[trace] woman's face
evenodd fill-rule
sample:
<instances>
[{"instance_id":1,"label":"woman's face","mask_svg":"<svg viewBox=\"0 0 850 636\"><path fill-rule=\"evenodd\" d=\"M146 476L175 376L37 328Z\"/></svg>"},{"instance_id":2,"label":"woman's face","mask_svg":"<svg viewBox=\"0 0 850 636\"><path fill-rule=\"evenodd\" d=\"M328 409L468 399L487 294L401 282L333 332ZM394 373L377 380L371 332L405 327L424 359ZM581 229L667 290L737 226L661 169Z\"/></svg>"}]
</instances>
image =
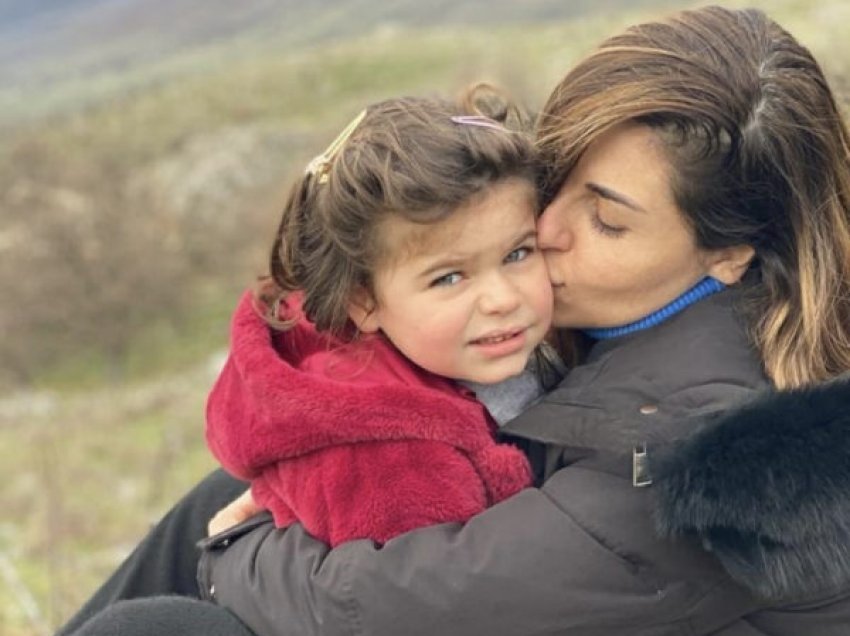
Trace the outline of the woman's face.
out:
<instances>
[{"instance_id":1,"label":"woman's face","mask_svg":"<svg viewBox=\"0 0 850 636\"><path fill-rule=\"evenodd\" d=\"M582 328L617 326L637 320L664 306L707 275L714 275L720 254L699 248L692 230L674 202L671 189L670 168L659 139L651 128L630 123L615 127L590 145L538 222L538 244L544 254L555 297L554 325L561 327Z\"/></svg>"}]
</instances>

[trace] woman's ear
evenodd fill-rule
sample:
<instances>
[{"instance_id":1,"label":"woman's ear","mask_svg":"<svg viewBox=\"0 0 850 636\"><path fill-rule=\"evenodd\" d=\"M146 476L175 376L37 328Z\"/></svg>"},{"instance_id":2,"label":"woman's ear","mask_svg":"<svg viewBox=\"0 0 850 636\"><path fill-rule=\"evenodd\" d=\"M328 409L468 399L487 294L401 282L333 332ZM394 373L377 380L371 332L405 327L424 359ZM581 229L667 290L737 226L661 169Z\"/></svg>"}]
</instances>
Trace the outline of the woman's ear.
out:
<instances>
[{"instance_id":1,"label":"woman's ear","mask_svg":"<svg viewBox=\"0 0 850 636\"><path fill-rule=\"evenodd\" d=\"M739 245L710 251L709 253L708 274L728 286L737 283L746 272L755 255L754 247L747 245Z\"/></svg>"},{"instance_id":2,"label":"woman's ear","mask_svg":"<svg viewBox=\"0 0 850 636\"><path fill-rule=\"evenodd\" d=\"M352 295L351 300L349 301L347 310L350 319L361 333L376 333L380 328L380 323L377 310L377 304L372 295L366 289L359 287Z\"/></svg>"}]
</instances>

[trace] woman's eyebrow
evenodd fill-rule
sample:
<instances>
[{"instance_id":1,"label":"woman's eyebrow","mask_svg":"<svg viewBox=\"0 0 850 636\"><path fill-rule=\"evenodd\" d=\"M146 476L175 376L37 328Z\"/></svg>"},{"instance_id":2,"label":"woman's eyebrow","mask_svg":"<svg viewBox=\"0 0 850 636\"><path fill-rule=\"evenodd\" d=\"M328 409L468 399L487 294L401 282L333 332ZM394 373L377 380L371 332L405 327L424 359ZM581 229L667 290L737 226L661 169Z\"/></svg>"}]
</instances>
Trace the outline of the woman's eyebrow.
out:
<instances>
[{"instance_id":1,"label":"woman's eyebrow","mask_svg":"<svg viewBox=\"0 0 850 636\"><path fill-rule=\"evenodd\" d=\"M595 194L603 198L616 202L636 211L646 213L645 209L637 203L628 197L616 191L609 188L593 182L587 182L585 185L586 188Z\"/></svg>"}]
</instances>

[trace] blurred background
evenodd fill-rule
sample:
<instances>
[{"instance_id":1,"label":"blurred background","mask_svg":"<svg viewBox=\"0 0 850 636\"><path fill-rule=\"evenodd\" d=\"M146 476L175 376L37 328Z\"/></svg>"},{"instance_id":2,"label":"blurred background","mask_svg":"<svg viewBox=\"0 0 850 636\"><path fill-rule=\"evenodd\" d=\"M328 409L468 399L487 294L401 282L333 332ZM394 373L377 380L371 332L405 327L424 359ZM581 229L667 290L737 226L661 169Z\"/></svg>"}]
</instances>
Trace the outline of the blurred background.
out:
<instances>
[{"instance_id":1,"label":"blurred background","mask_svg":"<svg viewBox=\"0 0 850 636\"><path fill-rule=\"evenodd\" d=\"M401 93L453 95L472 81L489 80L505 86L533 110L570 65L602 39L630 23L685 7L690 3L631 0L398 0L327 0L315 3L287 0L0 0L0 409L0 633L6 636L48 635L79 606L169 505L214 465L203 444L203 401L225 353L228 315L241 289L261 273L289 176L302 169L366 103ZM850 84L850 4L844 0L750 0L723 4L764 8L814 51L845 104Z\"/></svg>"}]
</instances>

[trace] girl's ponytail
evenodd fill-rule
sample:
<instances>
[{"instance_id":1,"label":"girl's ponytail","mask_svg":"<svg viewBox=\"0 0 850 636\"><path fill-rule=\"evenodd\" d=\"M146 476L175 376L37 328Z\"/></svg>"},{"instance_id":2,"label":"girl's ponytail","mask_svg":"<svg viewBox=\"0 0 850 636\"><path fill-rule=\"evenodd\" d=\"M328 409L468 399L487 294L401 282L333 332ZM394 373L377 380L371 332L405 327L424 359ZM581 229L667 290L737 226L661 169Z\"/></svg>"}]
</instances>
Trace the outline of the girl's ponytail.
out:
<instances>
[{"instance_id":1,"label":"girl's ponytail","mask_svg":"<svg viewBox=\"0 0 850 636\"><path fill-rule=\"evenodd\" d=\"M289 293L302 288L304 265L303 250L305 233L313 229L306 227L311 217L312 200L315 194L311 192L313 180L310 175L303 175L292 187L283 209L269 257L269 275L260 278L255 287L254 295L266 320L276 328L284 330L294 325L294 320L287 320L280 317L279 304Z\"/></svg>"},{"instance_id":2,"label":"girl's ponytail","mask_svg":"<svg viewBox=\"0 0 850 636\"><path fill-rule=\"evenodd\" d=\"M507 129L523 133L531 133L533 126L533 121L528 111L513 101L506 91L497 86L484 82L470 85L462 92L457 101L460 109L466 113L485 117L503 125Z\"/></svg>"}]
</instances>

